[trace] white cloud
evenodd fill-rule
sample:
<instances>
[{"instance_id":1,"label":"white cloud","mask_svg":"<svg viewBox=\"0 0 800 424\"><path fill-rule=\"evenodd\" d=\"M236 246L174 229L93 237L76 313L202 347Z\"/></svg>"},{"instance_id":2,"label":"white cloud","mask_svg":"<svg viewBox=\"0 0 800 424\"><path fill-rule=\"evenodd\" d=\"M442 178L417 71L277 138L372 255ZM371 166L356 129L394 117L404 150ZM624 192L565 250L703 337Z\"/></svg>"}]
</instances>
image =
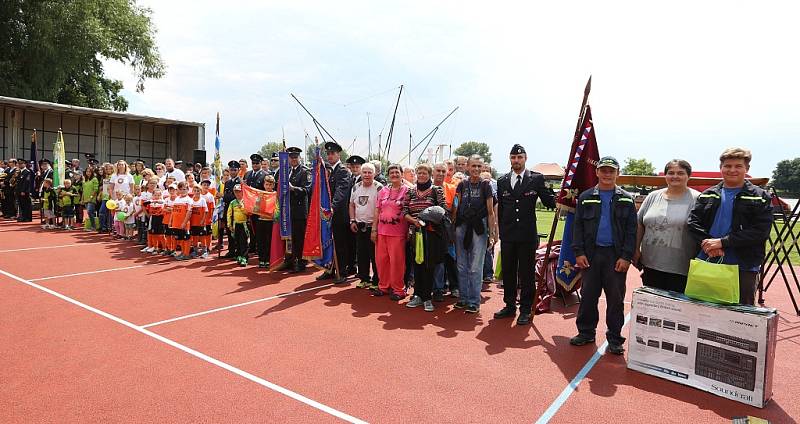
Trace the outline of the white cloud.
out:
<instances>
[{"instance_id":1,"label":"white cloud","mask_svg":"<svg viewBox=\"0 0 800 424\"><path fill-rule=\"evenodd\" d=\"M407 151L409 126L417 141L454 106L461 109L438 133L434 142L453 143L474 139L490 143L498 168L506 169L505 153L515 141L525 144L533 161L565 162L585 80L593 73L592 105L601 153L648 158L658 166L675 156L687 158L699 169L715 169L718 152L731 144L752 147L755 157L752 173L769 177L776 161L796 155L800 91L793 79L799 62L794 52L796 6L793 2L746 3L681 1L659 4L643 2L401 2L242 2L180 1L142 2L153 9L161 51L169 70L163 80L148 81L143 95L126 91L133 112L209 122L207 140L213 140L213 119L218 110L223 115L224 157L244 157L266 141L279 139L284 129L289 143L302 144L305 131L314 136L314 125L287 94L294 92L345 146L357 138L355 149L366 153L366 112L370 113L374 141L392 109L396 92L386 91L404 82L407 88L398 113L391 158L398 159ZM123 67L108 65L109 72L133 87L133 76Z\"/></svg>"}]
</instances>

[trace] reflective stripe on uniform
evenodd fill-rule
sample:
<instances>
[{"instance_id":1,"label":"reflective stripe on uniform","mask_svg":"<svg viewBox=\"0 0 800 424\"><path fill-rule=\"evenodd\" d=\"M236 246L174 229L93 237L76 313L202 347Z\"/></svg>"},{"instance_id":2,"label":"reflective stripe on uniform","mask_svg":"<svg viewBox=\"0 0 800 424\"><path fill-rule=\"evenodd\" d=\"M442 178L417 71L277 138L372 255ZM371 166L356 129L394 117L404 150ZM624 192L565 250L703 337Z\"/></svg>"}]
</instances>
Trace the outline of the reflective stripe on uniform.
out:
<instances>
[{"instance_id":1,"label":"reflective stripe on uniform","mask_svg":"<svg viewBox=\"0 0 800 424\"><path fill-rule=\"evenodd\" d=\"M628 202L632 203L634 202L633 199L625 197L620 197L618 200L618 201L623 202Z\"/></svg>"},{"instance_id":2,"label":"reflective stripe on uniform","mask_svg":"<svg viewBox=\"0 0 800 424\"><path fill-rule=\"evenodd\" d=\"M707 197L715 198L719 199L720 197L720 196L716 194L711 193L709 194L702 194L698 197L703 198L709 198Z\"/></svg>"},{"instance_id":3,"label":"reflective stripe on uniform","mask_svg":"<svg viewBox=\"0 0 800 424\"><path fill-rule=\"evenodd\" d=\"M766 200L761 197L757 196L740 196L740 199L747 200L756 200L762 202L766 202Z\"/></svg>"},{"instance_id":4,"label":"reflective stripe on uniform","mask_svg":"<svg viewBox=\"0 0 800 424\"><path fill-rule=\"evenodd\" d=\"M591 199L586 199L581 202L582 204L591 203L601 203L601 200Z\"/></svg>"}]
</instances>

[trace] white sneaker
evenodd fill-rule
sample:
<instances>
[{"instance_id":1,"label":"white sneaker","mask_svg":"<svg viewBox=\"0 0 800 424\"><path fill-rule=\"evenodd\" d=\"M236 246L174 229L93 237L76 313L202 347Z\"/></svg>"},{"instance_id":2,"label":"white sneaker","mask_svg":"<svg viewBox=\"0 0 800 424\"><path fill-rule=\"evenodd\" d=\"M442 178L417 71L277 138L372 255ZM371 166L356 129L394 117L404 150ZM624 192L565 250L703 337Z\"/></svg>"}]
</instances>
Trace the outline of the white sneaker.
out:
<instances>
[{"instance_id":1,"label":"white sneaker","mask_svg":"<svg viewBox=\"0 0 800 424\"><path fill-rule=\"evenodd\" d=\"M434 307L432 300L426 300L423 305L424 310L427 312L433 312L435 308Z\"/></svg>"},{"instance_id":2,"label":"white sneaker","mask_svg":"<svg viewBox=\"0 0 800 424\"><path fill-rule=\"evenodd\" d=\"M141 249L140 248L140 252L145 252L145 253L149 252L149 247L145 247Z\"/></svg>"}]
</instances>

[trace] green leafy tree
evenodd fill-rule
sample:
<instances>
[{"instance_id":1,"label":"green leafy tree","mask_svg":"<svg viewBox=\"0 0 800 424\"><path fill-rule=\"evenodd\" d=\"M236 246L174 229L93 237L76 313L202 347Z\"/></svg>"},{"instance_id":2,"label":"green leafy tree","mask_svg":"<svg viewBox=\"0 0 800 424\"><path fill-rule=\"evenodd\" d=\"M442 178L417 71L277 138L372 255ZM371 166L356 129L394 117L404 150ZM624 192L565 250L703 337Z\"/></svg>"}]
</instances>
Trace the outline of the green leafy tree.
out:
<instances>
[{"instance_id":1,"label":"green leafy tree","mask_svg":"<svg viewBox=\"0 0 800 424\"><path fill-rule=\"evenodd\" d=\"M468 157L474 154L480 155L486 163L491 163L492 155L490 151L488 144L481 142L473 141L469 141L462 144L453 151L453 155L459 155Z\"/></svg>"},{"instance_id":2,"label":"green leafy tree","mask_svg":"<svg viewBox=\"0 0 800 424\"><path fill-rule=\"evenodd\" d=\"M155 32L150 9L138 6L134 0L36 0L3 0L0 5L0 95L10 96L96 108L125 111L129 103L120 93L123 87L122 81L105 78L103 60L117 61L131 67L137 78L136 91L143 92L145 80L161 78L166 71L155 42Z\"/></svg>"},{"instance_id":3,"label":"green leafy tree","mask_svg":"<svg viewBox=\"0 0 800 424\"><path fill-rule=\"evenodd\" d=\"M284 150L283 143L281 140L276 142L268 142L261 147L257 152L263 157L269 159L274 152L279 152Z\"/></svg>"},{"instance_id":4,"label":"green leafy tree","mask_svg":"<svg viewBox=\"0 0 800 424\"><path fill-rule=\"evenodd\" d=\"M800 193L800 158L796 158L789 160L783 160L778 163L772 175L772 185L778 190L786 191L792 193Z\"/></svg>"},{"instance_id":5,"label":"green leafy tree","mask_svg":"<svg viewBox=\"0 0 800 424\"><path fill-rule=\"evenodd\" d=\"M625 165L622 169L622 174L627 175L656 175L655 168L652 163L643 158L641 159L631 158L625 159Z\"/></svg>"}]
</instances>

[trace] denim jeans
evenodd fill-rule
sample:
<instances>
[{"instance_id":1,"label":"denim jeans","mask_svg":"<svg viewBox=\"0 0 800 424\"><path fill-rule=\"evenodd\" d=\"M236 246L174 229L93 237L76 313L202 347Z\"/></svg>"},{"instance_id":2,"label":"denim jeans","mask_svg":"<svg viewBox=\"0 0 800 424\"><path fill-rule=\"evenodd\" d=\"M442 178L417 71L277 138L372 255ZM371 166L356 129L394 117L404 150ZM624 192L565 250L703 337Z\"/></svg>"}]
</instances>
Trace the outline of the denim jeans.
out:
<instances>
[{"instance_id":1,"label":"denim jeans","mask_svg":"<svg viewBox=\"0 0 800 424\"><path fill-rule=\"evenodd\" d=\"M443 293L445 289L445 272L444 263L439 263L434 270L434 283L433 287L434 293Z\"/></svg>"},{"instance_id":2,"label":"denim jeans","mask_svg":"<svg viewBox=\"0 0 800 424\"><path fill-rule=\"evenodd\" d=\"M111 219L110 221L111 216L108 211L105 201L101 201L100 204L99 216L100 222L100 231L109 231L112 224Z\"/></svg>"},{"instance_id":3,"label":"denim jeans","mask_svg":"<svg viewBox=\"0 0 800 424\"><path fill-rule=\"evenodd\" d=\"M97 230L97 216L96 203L92 202L85 203L85 208L87 212L90 229Z\"/></svg>"},{"instance_id":4,"label":"denim jeans","mask_svg":"<svg viewBox=\"0 0 800 424\"><path fill-rule=\"evenodd\" d=\"M456 228L456 243L458 278L460 297L460 301L469 305L480 306L481 301L482 275L488 240L488 230L481 235L473 234L472 243L468 250L464 246L463 242L467 229L467 225L461 225Z\"/></svg>"}]
</instances>

